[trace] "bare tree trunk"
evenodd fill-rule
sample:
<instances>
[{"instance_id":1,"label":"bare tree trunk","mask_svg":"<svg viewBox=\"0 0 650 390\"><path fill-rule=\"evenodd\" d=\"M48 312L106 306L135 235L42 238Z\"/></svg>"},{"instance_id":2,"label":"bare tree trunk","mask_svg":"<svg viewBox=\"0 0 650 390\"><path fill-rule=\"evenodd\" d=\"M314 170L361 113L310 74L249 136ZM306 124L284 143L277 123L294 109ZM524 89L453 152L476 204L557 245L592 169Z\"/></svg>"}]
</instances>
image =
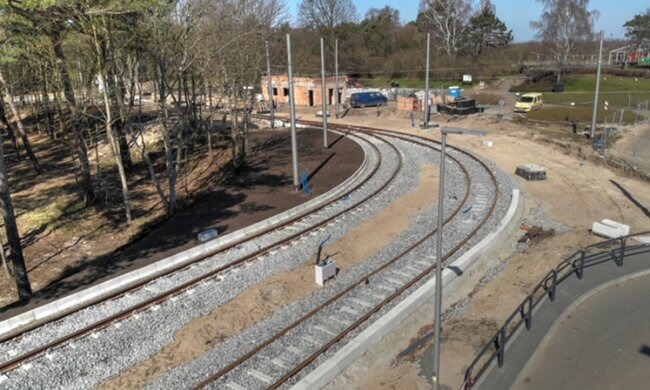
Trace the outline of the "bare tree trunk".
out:
<instances>
[{"instance_id":1,"label":"bare tree trunk","mask_svg":"<svg viewBox=\"0 0 650 390\"><path fill-rule=\"evenodd\" d=\"M134 144L141 154L142 159L146 162L151 181L152 181L156 189L157 193L161 200L166 210L169 208L169 203L160 184L160 183L156 176L153 164L150 159L146 150L146 144L144 138L143 132L140 132L140 138L142 145L138 144L138 137L134 135L131 131L129 131L132 139L134 140Z\"/></svg>"},{"instance_id":2,"label":"bare tree trunk","mask_svg":"<svg viewBox=\"0 0 650 390\"><path fill-rule=\"evenodd\" d=\"M177 173L175 167L172 146L172 142L169 127L169 114L167 108L166 101L167 87L166 89L165 78L163 68L158 58L156 66L156 70L158 79L159 98L159 102L162 114L161 118L163 126L163 140L166 156L166 160L167 176L169 188L169 200L167 210L167 215L173 215L176 208L176 179Z\"/></svg>"},{"instance_id":3,"label":"bare tree trunk","mask_svg":"<svg viewBox=\"0 0 650 390\"><path fill-rule=\"evenodd\" d=\"M96 199L95 193L93 187L86 141L80 127L79 112L74 95L74 91L70 79L65 63L65 56L62 49L60 31L56 30L52 30L48 32L49 38L55 54L55 61L61 77L64 90L64 96L71 114L71 123L75 138L75 148L80 161L81 173L81 185L86 206L93 204Z\"/></svg>"},{"instance_id":4,"label":"bare tree trunk","mask_svg":"<svg viewBox=\"0 0 650 390\"><path fill-rule=\"evenodd\" d=\"M14 275L20 300L25 301L31 297L32 293L21 245L20 237L16 223L12 200L9 185L7 171L4 161L4 154L1 134L0 137L0 201L1 205L0 209L4 222L9 246L11 251L10 255L12 262Z\"/></svg>"},{"instance_id":5,"label":"bare tree trunk","mask_svg":"<svg viewBox=\"0 0 650 390\"><path fill-rule=\"evenodd\" d=\"M21 117L13 102L13 97L7 85L4 75L0 71L0 90L4 90L4 95L6 95L6 100L15 119L19 134L20 134L23 145L33 167L37 174L44 173L32 149L31 144L26 133ZM3 104L1 97L0 99L0 104Z\"/></svg>"},{"instance_id":6,"label":"bare tree trunk","mask_svg":"<svg viewBox=\"0 0 650 390\"><path fill-rule=\"evenodd\" d=\"M20 160L21 158L17 141L13 128L6 116L4 105L1 101L0 103L0 119L5 127L8 135L12 144L14 148L17 159Z\"/></svg>"},{"instance_id":7,"label":"bare tree trunk","mask_svg":"<svg viewBox=\"0 0 650 390\"><path fill-rule=\"evenodd\" d=\"M102 45L99 38L96 33L94 27L93 29L98 65L98 71L101 76L103 85L103 96L105 112L105 124L107 135L116 163L118 170L121 185L127 223L132 222L132 215L130 203L130 197L127 178L122 158L121 147L121 143L113 128L113 120L111 102L111 84L114 84L107 77L108 73L105 61L108 57L106 53L109 49L107 45ZM116 94L120 94L120 91L115 91Z\"/></svg>"}]
</instances>

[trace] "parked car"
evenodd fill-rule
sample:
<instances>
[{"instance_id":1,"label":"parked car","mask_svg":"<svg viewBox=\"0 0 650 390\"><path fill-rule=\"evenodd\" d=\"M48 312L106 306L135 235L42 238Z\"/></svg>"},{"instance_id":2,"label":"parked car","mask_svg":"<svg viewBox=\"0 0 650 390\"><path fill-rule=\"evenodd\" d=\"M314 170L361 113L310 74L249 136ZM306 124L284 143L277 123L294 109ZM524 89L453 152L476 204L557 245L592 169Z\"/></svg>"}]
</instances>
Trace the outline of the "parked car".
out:
<instances>
[{"instance_id":1,"label":"parked car","mask_svg":"<svg viewBox=\"0 0 650 390\"><path fill-rule=\"evenodd\" d=\"M517 112L524 112L524 113L533 111L533 110L541 108L543 104L543 97L541 93L527 93L520 96L515 104L514 111Z\"/></svg>"},{"instance_id":2,"label":"parked car","mask_svg":"<svg viewBox=\"0 0 650 390\"><path fill-rule=\"evenodd\" d=\"M378 92L360 92L351 94L350 99L349 105L354 108L358 107L377 106L381 106L386 105L388 101L387 97L382 94Z\"/></svg>"}]
</instances>

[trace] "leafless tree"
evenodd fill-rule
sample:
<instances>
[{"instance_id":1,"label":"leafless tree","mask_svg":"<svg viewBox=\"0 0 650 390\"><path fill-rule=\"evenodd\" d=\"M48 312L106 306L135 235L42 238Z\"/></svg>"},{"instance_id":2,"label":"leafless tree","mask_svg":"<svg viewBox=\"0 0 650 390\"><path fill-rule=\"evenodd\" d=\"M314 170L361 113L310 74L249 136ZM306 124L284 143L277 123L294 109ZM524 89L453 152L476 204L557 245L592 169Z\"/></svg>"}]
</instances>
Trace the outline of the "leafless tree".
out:
<instances>
[{"instance_id":1,"label":"leafless tree","mask_svg":"<svg viewBox=\"0 0 650 390\"><path fill-rule=\"evenodd\" d=\"M577 43L586 41L592 39L593 35L592 30L594 21L599 15L597 10L588 11L589 0L536 0L543 5L544 10L539 20L530 22L531 27L538 30L537 37L542 41L551 45L556 63L556 82L560 82L561 78L561 74L567 66L569 55Z\"/></svg>"},{"instance_id":2,"label":"leafless tree","mask_svg":"<svg viewBox=\"0 0 650 390\"><path fill-rule=\"evenodd\" d=\"M468 19L471 15L471 2L468 0L420 0L419 11L426 23L427 29L433 32L436 39L434 42L441 41L439 45L445 52L449 56L456 54L460 48L463 32Z\"/></svg>"},{"instance_id":3,"label":"leafless tree","mask_svg":"<svg viewBox=\"0 0 650 390\"><path fill-rule=\"evenodd\" d=\"M338 27L346 23L356 22L357 18L357 10L351 0L303 0L298 6L298 20L300 25L306 28L311 28L319 30L325 35L331 36L332 43L336 36Z\"/></svg>"},{"instance_id":4,"label":"leafless tree","mask_svg":"<svg viewBox=\"0 0 650 390\"><path fill-rule=\"evenodd\" d=\"M21 300L25 300L29 299L32 293L24 258L18 229L16 223L13 205L9 185L7 170L4 160L4 155L2 137L0 133L0 213L3 218L9 246L11 252L10 257L12 261L13 271L17 286L18 293Z\"/></svg>"}]
</instances>

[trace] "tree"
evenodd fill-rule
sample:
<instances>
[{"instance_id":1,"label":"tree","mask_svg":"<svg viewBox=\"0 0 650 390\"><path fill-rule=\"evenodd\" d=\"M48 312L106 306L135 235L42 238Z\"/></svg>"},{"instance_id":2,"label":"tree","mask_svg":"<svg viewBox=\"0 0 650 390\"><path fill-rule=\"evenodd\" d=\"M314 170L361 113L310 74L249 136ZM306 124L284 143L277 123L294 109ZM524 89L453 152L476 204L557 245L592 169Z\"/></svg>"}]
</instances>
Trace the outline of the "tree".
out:
<instances>
[{"instance_id":1,"label":"tree","mask_svg":"<svg viewBox=\"0 0 650 390\"><path fill-rule=\"evenodd\" d=\"M5 95L7 98L0 97L0 104L7 103L14 117L15 122L24 147L33 167L37 174L44 173L33 151L21 117L14 103L14 98L7 85L3 74L0 70L0 94Z\"/></svg>"},{"instance_id":2,"label":"tree","mask_svg":"<svg viewBox=\"0 0 650 390\"><path fill-rule=\"evenodd\" d=\"M29 2L29 4L15 0L10 0L2 3L2 12L11 13L22 20L16 24L27 25L33 31L38 31L47 37L53 50L55 61L55 66L63 88L63 95L70 115L68 122L73 131L75 139L75 147L80 163L82 195L87 207L96 201L96 196L93 186L88 155L86 139L81 124L81 113L75 95L63 48L63 38L67 31L70 23L70 16L68 10L57 2ZM72 3L71 7L76 6Z\"/></svg>"},{"instance_id":3,"label":"tree","mask_svg":"<svg viewBox=\"0 0 650 390\"><path fill-rule=\"evenodd\" d=\"M543 5L544 10L539 21L533 21L530 23L531 27L538 30L537 37L544 42L552 45L556 63L556 82L560 82L561 78L561 74L567 66L569 55L577 43L587 41L593 37L592 29L594 20L597 18L598 14L597 10L589 11L587 8L589 4L589 0L536 0Z\"/></svg>"},{"instance_id":4,"label":"tree","mask_svg":"<svg viewBox=\"0 0 650 390\"><path fill-rule=\"evenodd\" d=\"M496 11L494 6L490 0L484 0L479 10L474 16L470 18L465 34L465 45L471 55L475 58L479 57L486 48L502 48L507 46L513 39L512 30L508 30L505 24L496 15Z\"/></svg>"},{"instance_id":5,"label":"tree","mask_svg":"<svg viewBox=\"0 0 650 390\"><path fill-rule=\"evenodd\" d=\"M364 20L361 24L365 42L376 55L379 55L385 59L393 50L395 39L395 32L400 26L400 15L399 10L386 6L380 9L374 8L370 8L367 12Z\"/></svg>"},{"instance_id":6,"label":"tree","mask_svg":"<svg viewBox=\"0 0 650 390\"><path fill-rule=\"evenodd\" d=\"M469 0L420 0L418 20L425 25L425 29L434 33L435 38L443 43L438 46L443 49L449 57L454 55L459 51L461 41L471 8L471 4Z\"/></svg>"},{"instance_id":7,"label":"tree","mask_svg":"<svg viewBox=\"0 0 650 390\"><path fill-rule=\"evenodd\" d=\"M347 23L356 22L357 18L357 10L351 0L302 0L298 7L298 20L300 25L306 28L314 28L320 30L322 34L331 36L332 40L338 35L340 26Z\"/></svg>"},{"instance_id":8,"label":"tree","mask_svg":"<svg viewBox=\"0 0 650 390\"><path fill-rule=\"evenodd\" d=\"M3 218L13 267L13 271L17 286L18 293L21 301L29 300L32 292L23 255L20 237L17 227L8 179L7 169L5 163L2 136L0 132L0 213Z\"/></svg>"},{"instance_id":9,"label":"tree","mask_svg":"<svg viewBox=\"0 0 650 390\"><path fill-rule=\"evenodd\" d=\"M626 37L638 45L644 41L650 41L650 8L648 8L644 14L639 14L635 15L632 19L627 21L624 25L626 29Z\"/></svg>"}]
</instances>

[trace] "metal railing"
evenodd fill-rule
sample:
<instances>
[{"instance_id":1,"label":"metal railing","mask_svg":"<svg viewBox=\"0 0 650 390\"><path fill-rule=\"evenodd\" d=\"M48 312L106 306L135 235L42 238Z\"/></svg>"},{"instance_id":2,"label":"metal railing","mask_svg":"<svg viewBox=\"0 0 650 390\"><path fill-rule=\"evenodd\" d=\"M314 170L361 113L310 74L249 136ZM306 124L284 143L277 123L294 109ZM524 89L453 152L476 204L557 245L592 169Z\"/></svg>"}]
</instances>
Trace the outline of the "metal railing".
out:
<instances>
[{"instance_id":1,"label":"metal railing","mask_svg":"<svg viewBox=\"0 0 650 390\"><path fill-rule=\"evenodd\" d=\"M525 324L526 330L530 330L533 323L533 311L548 298L551 302L555 300L557 286L572 275L576 275L578 279L582 279L587 268L613 260L619 267L623 266L626 254L633 254L650 252L650 243L642 242L638 245L630 247L627 242L631 238L650 235L650 230L593 244L577 251L560 263L556 268L552 270L538 283L530 294L520 303L495 334L475 357L465 372L464 381L460 389L470 390L474 384L478 382L496 358L499 369L504 363L506 346L520 328Z\"/></svg>"}]
</instances>

